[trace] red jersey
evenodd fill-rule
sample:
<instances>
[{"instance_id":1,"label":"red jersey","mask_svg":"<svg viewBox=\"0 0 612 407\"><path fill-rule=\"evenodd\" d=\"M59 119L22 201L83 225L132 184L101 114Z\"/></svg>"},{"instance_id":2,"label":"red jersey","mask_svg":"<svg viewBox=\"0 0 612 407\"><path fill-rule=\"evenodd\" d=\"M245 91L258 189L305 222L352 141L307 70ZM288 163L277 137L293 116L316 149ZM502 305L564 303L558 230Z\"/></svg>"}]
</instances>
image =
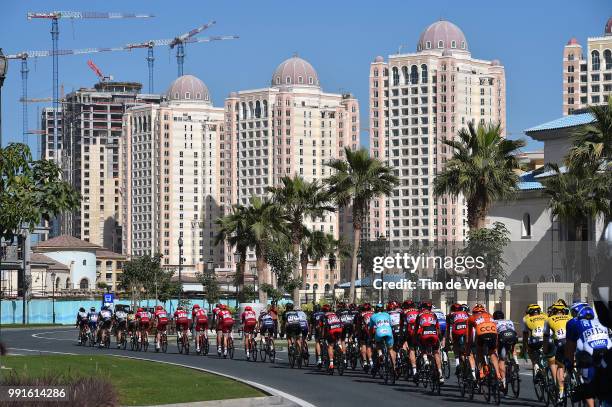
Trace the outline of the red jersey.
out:
<instances>
[{"instance_id":1,"label":"red jersey","mask_svg":"<svg viewBox=\"0 0 612 407\"><path fill-rule=\"evenodd\" d=\"M217 317L219 323L227 324L228 323L234 323L232 315L230 311L226 309L224 311L223 309L218 312Z\"/></svg>"},{"instance_id":2,"label":"red jersey","mask_svg":"<svg viewBox=\"0 0 612 407\"><path fill-rule=\"evenodd\" d=\"M183 310L176 310L174 313L174 317L177 322L182 323L187 321L188 320L188 316L187 311Z\"/></svg>"},{"instance_id":3,"label":"red jersey","mask_svg":"<svg viewBox=\"0 0 612 407\"><path fill-rule=\"evenodd\" d=\"M406 332L409 335L414 335L415 329L416 320L420 312L415 308L411 308L409 309L403 310L402 319L402 330Z\"/></svg>"},{"instance_id":4,"label":"red jersey","mask_svg":"<svg viewBox=\"0 0 612 407\"><path fill-rule=\"evenodd\" d=\"M256 314L255 312L251 310L252 311L244 311L241 316L241 320L243 325L250 326L256 325L257 323L257 319Z\"/></svg>"},{"instance_id":5,"label":"red jersey","mask_svg":"<svg viewBox=\"0 0 612 407\"><path fill-rule=\"evenodd\" d=\"M342 329L344 325L337 315L333 312L327 312L321 320L321 324L326 328L329 330Z\"/></svg>"},{"instance_id":6,"label":"red jersey","mask_svg":"<svg viewBox=\"0 0 612 407\"><path fill-rule=\"evenodd\" d=\"M204 309L198 308L199 309L194 309L192 312L192 320L196 321L200 324L207 323L208 321L208 317L206 312Z\"/></svg>"},{"instance_id":7,"label":"red jersey","mask_svg":"<svg viewBox=\"0 0 612 407\"><path fill-rule=\"evenodd\" d=\"M432 312L428 310L424 310L423 312L419 314L416 320L415 325L415 334L421 337L435 336L437 338L440 332L439 325L436 315Z\"/></svg>"},{"instance_id":8,"label":"red jersey","mask_svg":"<svg viewBox=\"0 0 612 407\"><path fill-rule=\"evenodd\" d=\"M469 316L466 311L453 311L448 316L448 325L450 328L453 337L466 335L467 331L467 323Z\"/></svg>"},{"instance_id":9,"label":"red jersey","mask_svg":"<svg viewBox=\"0 0 612 407\"><path fill-rule=\"evenodd\" d=\"M374 314L374 312L370 310L371 311L365 311L361 312L360 316L361 328L364 332L368 332L369 323L372 315Z\"/></svg>"},{"instance_id":10,"label":"red jersey","mask_svg":"<svg viewBox=\"0 0 612 407\"><path fill-rule=\"evenodd\" d=\"M141 322L149 322L150 320L149 313L146 311L141 311L136 313L136 319L140 321Z\"/></svg>"},{"instance_id":11,"label":"red jersey","mask_svg":"<svg viewBox=\"0 0 612 407\"><path fill-rule=\"evenodd\" d=\"M154 318L160 321L167 321L167 313L165 309L161 309L163 310L157 310L156 309Z\"/></svg>"}]
</instances>

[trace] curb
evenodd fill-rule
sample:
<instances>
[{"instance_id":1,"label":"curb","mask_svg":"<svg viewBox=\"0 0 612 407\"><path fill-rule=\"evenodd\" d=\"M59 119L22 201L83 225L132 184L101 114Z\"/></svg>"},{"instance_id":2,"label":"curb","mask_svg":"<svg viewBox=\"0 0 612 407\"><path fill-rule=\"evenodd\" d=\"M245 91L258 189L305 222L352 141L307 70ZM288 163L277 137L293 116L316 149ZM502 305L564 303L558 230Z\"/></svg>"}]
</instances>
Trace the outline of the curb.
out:
<instances>
[{"instance_id":1,"label":"curb","mask_svg":"<svg viewBox=\"0 0 612 407\"><path fill-rule=\"evenodd\" d=\"M296 404L289 402L280 396L270 396L266 397L244 398L237 399L217 400L185 403L169 404L152 406L149 407L254 407L273 406L286 407L295 406Z\"/></svg>"}]
</instances>

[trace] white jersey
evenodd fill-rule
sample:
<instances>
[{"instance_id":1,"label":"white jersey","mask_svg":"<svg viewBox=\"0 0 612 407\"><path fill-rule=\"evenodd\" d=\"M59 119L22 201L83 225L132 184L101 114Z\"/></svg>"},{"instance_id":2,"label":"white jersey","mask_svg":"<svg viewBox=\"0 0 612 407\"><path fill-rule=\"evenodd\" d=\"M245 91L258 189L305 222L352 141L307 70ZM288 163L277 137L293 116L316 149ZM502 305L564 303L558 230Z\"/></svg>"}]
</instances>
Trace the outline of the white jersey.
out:
<instances>
[{"instance_id":1,"label":"white jersey","mask_svg":"<svg viewBox=\"0 0 612 407\"><path fill-rule=\"evenodd\" d=\"M514 325L514 323L510 320L495 320L495 321L497 328L498 333L500 333L504 332L508 330L514 331L516 332Z\"/></svg>"}]
</instances>

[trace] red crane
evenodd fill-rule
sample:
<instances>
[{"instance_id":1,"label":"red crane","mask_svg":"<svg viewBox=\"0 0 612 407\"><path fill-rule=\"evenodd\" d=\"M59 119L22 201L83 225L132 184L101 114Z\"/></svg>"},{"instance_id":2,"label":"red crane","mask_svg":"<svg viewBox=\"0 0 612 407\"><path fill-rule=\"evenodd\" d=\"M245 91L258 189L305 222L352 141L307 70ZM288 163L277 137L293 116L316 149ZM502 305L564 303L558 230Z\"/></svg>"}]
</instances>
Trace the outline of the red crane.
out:
<instances>
[{"instance_id":1,"label":"red crane","mask_svg":"<svg viewBox=\"0 0 612 407\"><path fill-rule=\"evenodd\" d=\"M113 77L111 76L105 76L99 68L92 60L87 60L87 64L92 71L97 75L101 82L105 82L113 79Z\"/></svg>"}]
</instances>

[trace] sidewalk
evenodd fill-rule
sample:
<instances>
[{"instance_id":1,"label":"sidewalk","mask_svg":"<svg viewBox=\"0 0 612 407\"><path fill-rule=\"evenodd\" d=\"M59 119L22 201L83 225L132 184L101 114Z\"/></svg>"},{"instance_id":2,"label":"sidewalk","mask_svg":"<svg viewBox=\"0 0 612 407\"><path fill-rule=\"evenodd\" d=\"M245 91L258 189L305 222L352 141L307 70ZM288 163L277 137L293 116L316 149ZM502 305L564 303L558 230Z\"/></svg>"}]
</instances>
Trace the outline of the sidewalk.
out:
<instances>
[{"instance_id":1,"label":"sidewalk","mask_svg":"<svg viewBox=\"0 0 612 407\"><path fill-rule=\"evenodd\" d=\"M267 397L243 398L239 399L219 400L196 402L159 405L149 407L261 407L266 406L289 407L297 407L300 405L280 396L269 396Z\"/></svg>"}]
</instances>

